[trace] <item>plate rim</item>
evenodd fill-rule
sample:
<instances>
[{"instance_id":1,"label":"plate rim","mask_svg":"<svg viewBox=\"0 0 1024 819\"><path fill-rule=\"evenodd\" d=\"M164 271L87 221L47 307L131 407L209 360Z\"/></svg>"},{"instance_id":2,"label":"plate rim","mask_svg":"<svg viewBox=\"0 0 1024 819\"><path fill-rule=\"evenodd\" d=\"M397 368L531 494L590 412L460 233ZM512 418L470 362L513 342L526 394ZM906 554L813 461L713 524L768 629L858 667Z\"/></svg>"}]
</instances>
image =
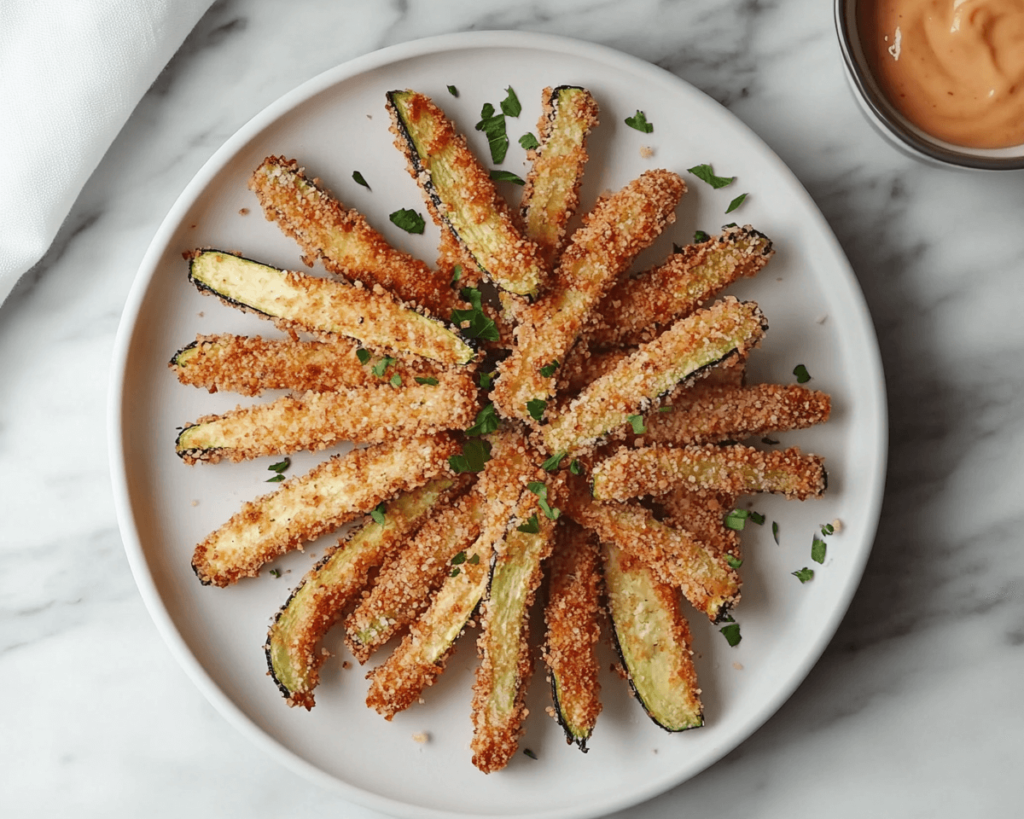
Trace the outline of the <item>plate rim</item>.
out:
<instances>
[{"instance_id":1,"label":"plate rim","mask_svg":"<svg viewBox=\"0 0 1024 819\"><path fill-rule=\"evenodd\" d=\"M354 58L315 75L272 102L245 123L210 156L179 195L158 228L140 264L122 312L112 354L107 407L108 452L116 517L129 565L145 605L168 649L202 694L235 729L285 767L352 802L383 813L427 819L450 817L453 813L384 797L343 781L294 753L258 726L218 686L187 645L167 610L146 560L130 500L124 448L124 386L131 347L143 301L168 244L181 219L223 167L254 137L296 106L348 79L395 62L447 52L488 47L556 51L649 77L653 81L709 96L687 81L647 61L606 46L559 35L531 32L498 30L448 33L395 44ZM621 797L595 804L518 814L536 819L584 819L628 808L662 794L709 768L762 727L794 693L824 652L845 616L862 577L877 534L886 477L888 446L888 419L885 380L877 337L865 298L848 258L823 214L794 173L756 133L729 110L712 99L732 121L732 125L761 145L774 172L788 178L796 195L802 198L821 236L838 263L850 321L855 325L854 340L859 336L866 366L877 386L874 406L867 409L878 427L874 457L877 465L868 499L865 544L852 565L831 612L798 663L790 669L782 685L758 707L734 736L697 764L684 767L673 776L660 778Z\"/></svg>"}]
</instances>

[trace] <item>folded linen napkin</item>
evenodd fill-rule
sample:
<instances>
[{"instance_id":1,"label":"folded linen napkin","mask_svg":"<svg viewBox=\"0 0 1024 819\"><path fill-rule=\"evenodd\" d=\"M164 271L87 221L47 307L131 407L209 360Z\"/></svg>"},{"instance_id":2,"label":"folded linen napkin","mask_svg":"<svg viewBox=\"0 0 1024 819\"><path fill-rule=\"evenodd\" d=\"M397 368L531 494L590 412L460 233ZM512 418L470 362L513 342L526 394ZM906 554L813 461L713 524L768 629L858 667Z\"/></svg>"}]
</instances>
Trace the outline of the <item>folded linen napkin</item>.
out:
<instances>
[{"instance_id":1,"label":"folded linen napkin","mask_svg":"<svg viewBox=\"0 0 1024 819\"><path fill-rule=\"evenodd\" d=\"M19 277L42 257L84 185L139 101L213 0L0 0L0 155L7 160L0 195L0 304L4 301Z\"/></svg>"}]
</instances>

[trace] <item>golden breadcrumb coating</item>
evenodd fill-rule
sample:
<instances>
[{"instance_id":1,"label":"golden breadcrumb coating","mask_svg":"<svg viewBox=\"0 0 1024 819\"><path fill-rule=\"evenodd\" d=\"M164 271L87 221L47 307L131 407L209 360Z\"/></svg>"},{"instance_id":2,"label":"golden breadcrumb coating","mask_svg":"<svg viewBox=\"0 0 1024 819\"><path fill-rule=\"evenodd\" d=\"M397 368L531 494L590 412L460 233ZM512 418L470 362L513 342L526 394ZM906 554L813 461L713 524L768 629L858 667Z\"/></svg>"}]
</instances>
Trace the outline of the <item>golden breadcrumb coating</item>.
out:
<instances>
[{"instance_id":1,"label":"golden breadcrumb coating","mask_svg":"<svg viewBox=\"0 0 1024 819\"><path fill-rule=\"evenodd\" d=\"M742 560L740 533L724 525L724 517L737 506L738 495L704 489L691 489L684 486L677 486L657 499L664 512L663 522L672 527L689 533L719 554L728 554L738 560Z\"/></svg>"}]
</instances>

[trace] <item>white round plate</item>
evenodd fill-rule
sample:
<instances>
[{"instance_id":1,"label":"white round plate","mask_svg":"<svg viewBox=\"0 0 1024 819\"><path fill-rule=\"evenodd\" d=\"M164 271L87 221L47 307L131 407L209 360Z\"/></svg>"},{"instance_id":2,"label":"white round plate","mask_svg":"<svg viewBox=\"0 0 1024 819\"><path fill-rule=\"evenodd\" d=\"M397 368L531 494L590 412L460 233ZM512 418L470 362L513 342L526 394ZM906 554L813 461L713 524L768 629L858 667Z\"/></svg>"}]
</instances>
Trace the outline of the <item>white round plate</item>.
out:
<instances>
[{"instance_id":1,"label":"white round plate","mask_svg":"<svg viewBox=\"0 0 1024 819\"><path fill-rule=\"evenodd\" d=\"M121 532L139 588L164 638L201 690L232 724L279 760L353 801L399 816L427 817L460 815L578 817L599 815L637 803L688 779L741 743L785 701L819 657L847 608L870 550L882 497L887 437L883 377L871 321L848 262L812 200L781 161L734 116L692 86L640 60L595 45L527 33L485 32L451 35L394 46L347 63L302 85L251 120L218 151L183 192L153 239L128 300L117 340L110 407L111 459ZM470 764L470 709L475 633L464 636L439 683L425 692L424 703L386 722L364 706L366 682L335 632L325 643L332 652L313 712L287 708L266 670L262 646L270 619L308 568L336 535L276 562L280 579L267 572L226 589L200 586L189 565L193 546L249 500L268 491L268 458L250 463L186 466L173 453L177 426L234 407L239 398L180 386L166 366L172 354L201 333L276 334L272 325L203 297L188 282L182 251L205 246L229 249L284 268L302 269L297 246L264 218L245 181L269 153L297 158L347 205L358 209L398 247L431 262L436 256L437 229L413 237L390 224L387 215L400 208L425 208L388 131L384 92L409 86L432 96L467 135L480 157L488 157L485 136L474 130L483 103L499 104L511 84L524 106L520 118L507 120L512 145L502 168L526 175L519 135L535 130L543 87L577 83L590 89L602 109L582 192L583 208L651 167L680 172L689 186L673 226L637 261L637 270L658 261L701 229L713 234L725 222L750 223L774 239L777 256L759 276L733 290L760 303L772 327L750 363L751 379L792 383L795 364L806 364L814 386L833 395L833 418L822 427L777 437L826 457L831 482L825 499L801 504L759 497L753 505L768 521L744 531L743 600L735 613L743 638L735 649L697 613L691 617L707 726L681 734L664 733L647 718L620 679L607 672L601 681L604 706L587 755L565 744L561 730L544 712L550 700L542 668L534 676L522 749L505 771L485 777ZM843 531L830 537L824 566L810 562L811 541L820 524L841 519ZM717 191L685 170L704 162L737 181ZM302 474L328 453L295 455L290 474ZM623 123L640 108L655 128L647 135ZM726 217L728 202L744 191L750 195L738 210ZM809 565L815 579L803 585L790 573ZM502 182L502 191L517 203L520 189ZM352 171L361 171L371 189L354 183ZM779 546L772 537L771 522L778 522Z\"/></svg>"}]
</instances>

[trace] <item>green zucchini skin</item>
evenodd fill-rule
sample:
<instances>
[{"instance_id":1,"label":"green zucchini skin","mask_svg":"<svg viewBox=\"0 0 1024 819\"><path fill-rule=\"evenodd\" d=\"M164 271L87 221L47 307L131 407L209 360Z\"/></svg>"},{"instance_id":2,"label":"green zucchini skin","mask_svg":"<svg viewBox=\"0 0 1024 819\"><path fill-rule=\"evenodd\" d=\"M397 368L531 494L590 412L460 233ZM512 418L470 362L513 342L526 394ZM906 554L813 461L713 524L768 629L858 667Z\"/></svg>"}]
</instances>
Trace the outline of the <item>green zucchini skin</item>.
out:
<instances>
[{"instance_id":1,"label":"green zucchini skin","mask_svg":"<svg viewBox=\"0 0 1024 819\"><path fill-rule=\"evenodd\" d=\"M393 299L345 283L316 278L300 273L286 271L236 254L218 250L203 250L192 253L189 260L189 281L201 292L214 295L226 304L329 339L342 335L360 341L369 347L419 355L448 364L466 365L475 360L479 341L464 338L451 323L404 307ZM219 267L226 264L236 265L235 274L244 279L261 275L273 281L275 286L296 298L306 297L314 288L322 301L305 317L297 310L284 310L272 313L256 298L244 299L238 293L238 288L212 284L210 280ZM346 316L336 309L338 304L345 308ZM324 300L332 303L325 307Z\"/></svg>"},{"instance_id":2,"label":"green zucchini skin","mask_svg":"<svg viewBox=\"0 0 1024 819\"><path fill-rule=\"evenodd\" d=\"M674 733L704 726L704 721L690 645L689 626L681 611L679 596L676 590L659 582L644 562L628 559L617 546L606 541L601 544L609 614L616 649L627 672L628 681L638 700L654 723L668 732Z\"/></svg>"}]
</instances>

